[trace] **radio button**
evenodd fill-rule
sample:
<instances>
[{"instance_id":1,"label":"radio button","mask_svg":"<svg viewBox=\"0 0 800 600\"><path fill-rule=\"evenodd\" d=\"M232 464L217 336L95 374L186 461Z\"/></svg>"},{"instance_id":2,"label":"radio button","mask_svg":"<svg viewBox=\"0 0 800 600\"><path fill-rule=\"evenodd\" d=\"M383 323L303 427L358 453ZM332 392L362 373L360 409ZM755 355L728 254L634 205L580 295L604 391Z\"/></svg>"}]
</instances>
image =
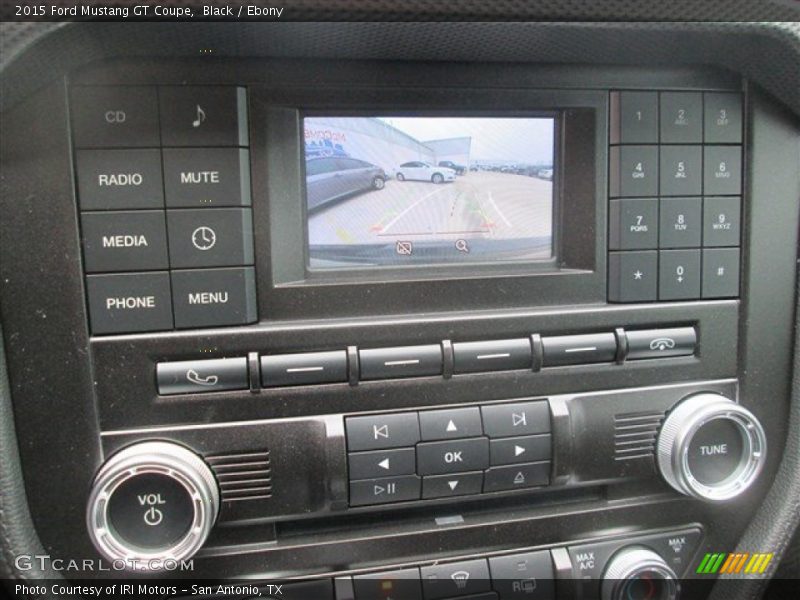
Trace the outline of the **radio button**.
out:
<instances>
[{"instance_id":1,"label":"radio button","mask_svg":"<svg viewBox=\"0 0 800 600\"><path fill-rule=\"evenodd\" d=\"M71 90L71 107L74 143L76 148L109 147L142 147L159 145L158 110L156 87L132 86L118 87L76 87Z\"/></svg>"},{"instance_id":2,"label":"radio button","mask_svg":"<svg viewBox=\"0 0 800 600\"><path fill-rule=\"evenodd\" d=\"M705 196L728 195L740 195L742 171L741 167L742 155L741 146L704 146L704 192Z\"/></svg>"},{"instance_id":3,"label":"radio button","mask_svg":"<svg viewBox=\"0 0 800 600\"><path fill-rule=\"evenodd\" d=\"M491 591L491 580L486 558L421 567L421 572L424 600L438 600L444 598L450 598L458 596L466 596Z\"/></svg>"},{"instance_id":4,"label":"radio button","mask_svg":"<svg viewBox=\"0 0 800 600\"><path fill-rule=\"evenodd\" d=\"M706 143L739 144L742 140L742 99L739 93L704 93L704 138Z\"/></svg>"},{"instance_id":5,"label":"radio button","mask_svg":"<svg viewBox=\"0 0 800 600\"><path fill-rule=\"evenodd\" d=\"M683 327L681 328L642 330L625 332L628 348L627 360L631 360L694 355L697 337L694 327Z\"/></svg>"},{"instance_id":6,"label":"radio button","mask_svg":"<svg viewBox=\"0 0 800 600\"><path fill-rule=\"evenodd\" d=\"M159 88L161 131L161 137L163 146L248 146L247 100L246 91L243 87L223 86L168 86Z\"/></svg>"},{"instance_id":7,"label":"radio button","mask_svg":"<svg viewBox=\"0 0 800 600\"><path fill-rule=\"evenodd\" d=\"M185 268L252 265L254 260L252 218L251 209L196 209L192 210L167 210L167 218L170 258L173 268Z\"/></svg>"},{"instance_id":8,"label":"radio button","mask_svg":"<svg viewBox=\"0 0 800 600\"><path fill-rule=\"evenodd\" d=\"M175 328L183 328L240 325L256 322L258 318L256 302L255 272L253 267L238 268L174 271L171 275L175 324Z\"/></svg>"},{"instance_id":9,"label":"radio button","mask_svg":"<svg viewBox=\"0 0 800 600\"><path fill-rule=\"evenodd\" d=\"M506 340L463 342L453 344L454 360L454 373L482 372L521 369L532 369L532 355L530 339L513 339Z\"/></svg>"},{"instance_id":10,"label":"radio button","mask_svg":"<svg viewBox=\"0 0 800 600\"><path fill-rule=\"evenodd\" d=\"M626 144L659 143L658 96L656 92L613 92L611 98L612 111L611 144Z\"/></svg>"},{"instance_id":11,"label":"radio button","mask_svg":"<svg viewBox=\"0 0 800 600\"><path fill-rule=\"evenodd\" d=\"M420 443L417 447L417 470L420 475L432 475L481 470L489 467L489 442L487 438L482 437L462 440Z\"/></svg>"},{"instance_id":12,"label":"radio button","mask_svg":"<svg viewBox=\"0 0 800 600\"><path fill-rule=\"evenodd\" d=\"M550 434L490 440L490 465L495 466L550 460L552 452L552 443Z\"/></svg>"},{"instance_id":13,"label":"radio button","mask_svg":"<svg viewBox=\"0 0 800 600\"><path fill-rule=\"evenodd\" d=\"M609 221L610 225L609 236L609 248L613 250L654 249L658 247L658 198L649 198L647 199L623 199L611 200Z\"/></svg>"},{"instance_id":14,"label":"radio button","mask_svg":"<svg viewBox=\"0 0 800 600\"><path fill-rule=\"evenodd\" d=\"M420 439L419 423L416 412L367 416L346 418L345 423L348 449L350 452L359 451L406 447L414 446Z\"/></svg>"},{"instance_id":15,"label":"radio button","mask_svg":"<svg viewBox=\"0 0 800 600\"><path fill-rule=\"evenodd\" d=\"M481 409L484 431L490 438L518 436L550 432L550 410L547 401L534 401L522 403L489 405L482 406Z\"/></svg>"},{"instance_id":16,"label":"radio button","mask_svg":"<svg viewBox=\"0 0 800 600\"><path fill-rule=\"evenodd\" d=\"M690 299L699 299L700 295L701 281L700 268L701 258L699 249L693 250L666 250L660 252L659 263L659 299L663 301Z\"/></svg>"},{"instance_id":17,"label":"radio button","mask_svg":"<svg viewBox=\"0 0 800 600\"><path fill-rule=\"evenodd\" d=\"M360 375L362 380L368 380L441 375L443 366L442 360L442 350L440 345L421 345L389 348L363 349L359 350Z\"/></svg>"},{"instance_id":18,"label":"radio button","mask_svg":"<svg viewBox=\"0 0 800 600\"><path fill-rule=\"evenodd\" d=\"M357 506L373 505L407 501L420 499L421 483L421 478L415 475L350 481L350 506Z\"/></svg>"},{"instance_id":19,"label":"radio button","mask_svg":"<svg viewBox=\"0 0 800 600\"><path fill-rule=\"evenodd\" d=\"M683 196L700 195L702 190L702 146L662 146L660 150L660 196Z\"/></svg>"},{"instance_id":20,"label":"radio button","mask_svg":"<svg viewBox=\"0 0 800 600\"><path fill-rule=\"evenodd\" d=\"M714 248L703 250L702 298L733 298L739 296L739 272L740 252L738 248Z\"/></svg>"},{"instance_id":21,"label":"radio button","mask_svg":"<svg viewBox=\"0 0 800 600\"><path fill-rule=\"evenodd\" d=\"M603 333L601 334L592 334L546 337L542 337L543 353L543 366L547 367L580 364L614 362L617 354L617 344L615 335L611 333Z\"/></svg>"},{"instance_id":22,"label":"radio button","mask_svg":"<svg viewBox=\"0 0 800 600\"><path fill-rule=\"evenodd\" d=\"M273 387L297 385L307 385L342 382L346 382L348 379L346 351L338 351L318 352L260 356L262 386L267 387Z\"/></svg>"},{"instance_id":23,"label":"radio button","mask_svg":"<svg viewBox=\"0 0 800 600\"><path fill-rule=\"evenodd\" d=\"M414 448L402 448L402 449L352 453L348 454L349 478L355 480L393 476L415 474L416 470L416 454Z\"/></svg>"},{"instance_id":24,"label":"radio button","mask_svg":"<svg viewBox=\"0 0 800 600\"><path fill-rule=\"evenodd\" d=\"M174 208L184 207L189 208L235 206L247 206L251 205L249 154L248 150L233 148L205 148L179 149L163 149L164 185L167 207Z\"/></svg>"},{"instance_id":25,"label":"radio button","mask_svg":"<svg viewBox=\"0 0 800 600\"><path fill-rule=\"evenodd\" d=\"M633 197L658 196L658 160L659 150L658 146L615 146L610 148L609 154L610 170L610 196L615 197Z\"/></svg>"},{"instance_id":26,"label":"radio button","mask_svg":"<svg viewBox=\"0 0 800 600\"><path fill-rule=\"evenodd\" d=\"M164 208L164 200L161 155L158 149L142 149L140 150L79 150L76 154L77 175L80 207L83 210L106 210Z\"/></svg>"},{"instance_id":27,"label":"radio button","mask_svg":"<svg viewBox=\"0 0 800 600\"><path fill-rule=\"evenodd\" d=\"M116 212L82 213L81 220L84 249L85 269L87 273L165 269L169 267L164 216L164 211L142 211Z\"/></svg>"},{"instance_id":28,"label":"radio button","mask_svg":"<svg viewBox=\"0 0 800 600\"><path fill-rule=\"evenodd\" d=\"M156 369L159 395L165 395L231 390L243 390L249 388L247 361L246 357L236 358L167 362L158 363Z\"/></svg>"},{"instance_id":29,"label":"radio button","mask_svg":"<svg viewBox=\"0 0 800 600\"><path fill-rule=\"evenodd\" d=\"M740 242L740 223L741 197L706 197L703 204L704 222L703 245L707 247L720 246L738 246Z\"/></svg>"},{"instance_id":30,"label":"radio button","mask_svg":"<svg viewBox=\"0 0 800 600\"><path fill-rule=\"evenodd\" d=\"M480 436L483 434L480 410L475 408L452 409L432 411L424 411L419 413L421 436L421 440L445 440L449 439Z\"/></svg>"},{"instance_id":31,"label":"radio button","mask_svg":"<svg viewBox=\"0 0 800 600\"><path fill-rule=\"evenodd\" d=\"M609 280L608 293L610 302L647 302L656 300L657 292L658 275L657 271L658 255L657 251L639 251L635 252L609 252Z\"/></svg>"},{"instance_id":32,"label":"radio button","mask_svg":"<svg viewBox=\"0 0 800 600\"><path fill-rule=\"evenodd\" d=\"M492 492L513 490L523 488L545 486L549 484L551 466L551 462L538 462L526 464L493 467L485 472L484 483L484 492Z\"/></svg>"},{"instance_id":33,"label":"radio button","mask_svg":"<svg viewBox=\"0 0 800 600\"><path fill-rule=\"evenodd\" d=\"M447 475L429 476L423 477L423 491L422 495L423 499L428 499L459 496L465 495L480 494L482 490L483 480L483 475L482 471Z\"/></svg>"},{"instance_id":34,"label":"radio button","mask_svg":"<svg viewBox=\"0 0 800 600\"><path fill-rule=\"evenodd\" d=\"M701 222L702 216L701 197L693 197L679 198L661 198L660 203L660 248L688 248L700 246L702 229Z\"/></svg>"},{"instance_id":35,"label":"radio button","mask_svg":"<svg viewBox=\"0 0 800 600\"><path fill-rule=\"evenodd\" d=\"M703 123L702 118L703 105L702 94L698 92L662 92L660 99L660 140L662 144L687 143L701 143L703 135Z\"/></svg>"},{"instance_id":36,"label":"radio button","mask_svg":"<svg viewBox=\"0 0 800 600\"><path fill-rule=\"evenodd\" d=\"M173 325L169 276L167 272L87 275L87 291L92 332L99 334L145 332L172 329Z\"/></svg>"}]
</instances>

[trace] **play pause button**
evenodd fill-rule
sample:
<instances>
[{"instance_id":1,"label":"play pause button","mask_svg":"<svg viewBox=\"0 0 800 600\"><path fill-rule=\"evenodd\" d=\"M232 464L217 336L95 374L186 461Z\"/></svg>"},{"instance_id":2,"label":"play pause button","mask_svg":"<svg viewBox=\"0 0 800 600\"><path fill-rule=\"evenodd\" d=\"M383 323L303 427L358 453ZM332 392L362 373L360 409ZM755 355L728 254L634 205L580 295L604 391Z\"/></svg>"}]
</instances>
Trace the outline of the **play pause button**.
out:
<instances>
[{"instance_id":1,"label":"play pause button","mask_svg":"<svg viewBox=\"0 0 800 600\"><path fill-rule=\"evenodd\" d=\"M479 494L482 490L483 476L482 472L468 472L454 475L432 476L423 477L423 498L426 499Z\"/></svg>"},{"instance_id":2,"label":"play pause button","mask_svg":"<svg viewBox=\"0 0 800 600\"><path fill-rule=\"evenodd\" d=\"M414 475L395 477L367 479L350 482L350 506L360 506L381 504L416 500L420 498L420 478Z\"/></svg>"}]
</instances>

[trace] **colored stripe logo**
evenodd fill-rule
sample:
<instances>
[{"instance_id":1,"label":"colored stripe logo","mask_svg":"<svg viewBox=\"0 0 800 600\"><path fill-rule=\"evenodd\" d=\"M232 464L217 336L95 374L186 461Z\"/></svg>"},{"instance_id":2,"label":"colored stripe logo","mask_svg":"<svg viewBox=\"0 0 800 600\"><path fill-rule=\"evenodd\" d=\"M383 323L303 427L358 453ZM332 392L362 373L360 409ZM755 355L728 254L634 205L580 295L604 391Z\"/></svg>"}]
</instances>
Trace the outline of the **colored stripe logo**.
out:
<instances>
[{"instance_id":1,"label":"colored stripe logo","mask_svg":"<svg viewBox=\"0 0 800 600\"><path fill-rule=\"evenodd\" d=\"M706 553L695 573L702 574L764 574L773 557L774 553Z\"/></svg>"}]
</instances>

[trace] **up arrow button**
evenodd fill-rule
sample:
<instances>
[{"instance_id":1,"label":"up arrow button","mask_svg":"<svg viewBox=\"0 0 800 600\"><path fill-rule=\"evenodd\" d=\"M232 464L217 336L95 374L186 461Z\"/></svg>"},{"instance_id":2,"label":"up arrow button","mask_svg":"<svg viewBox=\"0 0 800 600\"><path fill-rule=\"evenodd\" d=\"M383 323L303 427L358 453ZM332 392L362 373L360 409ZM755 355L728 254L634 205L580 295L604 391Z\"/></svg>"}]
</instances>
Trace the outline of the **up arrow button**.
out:
<instances>
[{"instance_id":1,"label":"up arrow button","mask_svg":"<svg viewBox=\"0 0 800 600\"><path fill-rule=\"evenodd\" d=\"M476 406L471 408L428 411L420 412L419 416L420 420L421 436L424 441L432 441L481 436L483 433L479 410Z\"/></svg>"}]
</instances>

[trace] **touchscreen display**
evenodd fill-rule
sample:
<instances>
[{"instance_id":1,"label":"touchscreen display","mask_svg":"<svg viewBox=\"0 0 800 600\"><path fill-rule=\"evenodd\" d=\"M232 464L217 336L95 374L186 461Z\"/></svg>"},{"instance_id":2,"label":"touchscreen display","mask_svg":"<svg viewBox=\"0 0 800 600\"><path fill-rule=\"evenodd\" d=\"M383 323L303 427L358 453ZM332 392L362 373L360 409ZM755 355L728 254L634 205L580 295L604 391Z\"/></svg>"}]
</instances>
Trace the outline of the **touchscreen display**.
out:
<instances>
[{"instance_id":1,"label":"touchscreen display","mask_svg":"<svg viewBox=\"0 0 800 600\"><path fill-rule=\"evenodd\" d=\"M314 117L304 118L305 186L310 269L505 261L539 261L553 258L554 118L415 117Z\"/></svg>"}]
</instances>

